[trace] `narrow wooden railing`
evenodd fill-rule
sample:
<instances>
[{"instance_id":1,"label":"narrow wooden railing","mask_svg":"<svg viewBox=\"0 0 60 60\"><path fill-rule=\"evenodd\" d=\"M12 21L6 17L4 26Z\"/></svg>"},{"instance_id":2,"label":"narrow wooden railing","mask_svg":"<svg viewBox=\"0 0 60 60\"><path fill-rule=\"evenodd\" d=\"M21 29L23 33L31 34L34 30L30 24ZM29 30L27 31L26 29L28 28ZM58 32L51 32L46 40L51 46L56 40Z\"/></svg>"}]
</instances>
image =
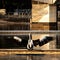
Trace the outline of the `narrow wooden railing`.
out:
<instances>
[{"instance_id":1,"label":"narrow wooden railing","mask_svg":"<svg viewBox=\"0 0 60 60\"><path fill-rule=\"evenodd\" d=\"M30 33L33 34L53 34L60 35L60 30L10 30L12 31L8 30L2 30L1 32L0 30L0 35L23 35L21 34L25 35Z\"/></svg>"},{"instance_id":2,"label":"narrow wooden railing","mask_svg":"<svg viewBox=\"0 0 60 60\"><path fill-rule=\"evenodd\" d=\"M33 50L29 51L31 50L26 50L14 49L4 49L6 50L1 49L0 52L0 56L8 55L15 54L20 54L24 55L29 54L39 54L37 55L42 54L60 54L60 50Z\"/></svg>"}]
</instances>

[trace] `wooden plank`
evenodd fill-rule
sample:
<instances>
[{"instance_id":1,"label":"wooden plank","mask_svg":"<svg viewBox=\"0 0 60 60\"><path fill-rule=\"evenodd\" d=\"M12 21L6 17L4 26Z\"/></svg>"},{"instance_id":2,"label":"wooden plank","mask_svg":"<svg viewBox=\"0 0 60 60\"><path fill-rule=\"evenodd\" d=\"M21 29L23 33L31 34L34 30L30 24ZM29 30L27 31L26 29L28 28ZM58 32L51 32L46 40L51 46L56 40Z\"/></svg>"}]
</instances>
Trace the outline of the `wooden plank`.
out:
<instances>
[{"instance_id":1,"label":"wooden plank","mask_svg":"<svg viewBox=\"0 0 60 60\"><path fill-rule=\"evenodd\" d=\"M7 55L16 54L20 54L24 55L29 54L60 54L60 50L30 50L32 51L28 50L21 50L15 49L17 50L0 50L0 56Z\"/></svg>"}]
</instances>

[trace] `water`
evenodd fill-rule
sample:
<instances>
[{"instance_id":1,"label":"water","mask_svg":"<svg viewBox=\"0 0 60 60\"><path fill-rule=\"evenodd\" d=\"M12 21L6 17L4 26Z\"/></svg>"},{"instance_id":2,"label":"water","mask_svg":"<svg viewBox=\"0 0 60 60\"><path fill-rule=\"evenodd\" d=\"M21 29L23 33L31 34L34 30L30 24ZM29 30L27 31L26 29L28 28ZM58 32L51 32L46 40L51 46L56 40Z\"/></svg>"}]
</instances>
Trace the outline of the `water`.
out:
<instances>
[{"instance_id":1,"label":"water","mask_svg":"<svg viewBox=\"0 0 60 60\"><path fill-rule=\"evenodd\" d=\"M50 54L46 55L42 54L40 55L12 55L0 56L0 60L60 60L60 55L48 55Z\"/></svg>"}]
</instances>

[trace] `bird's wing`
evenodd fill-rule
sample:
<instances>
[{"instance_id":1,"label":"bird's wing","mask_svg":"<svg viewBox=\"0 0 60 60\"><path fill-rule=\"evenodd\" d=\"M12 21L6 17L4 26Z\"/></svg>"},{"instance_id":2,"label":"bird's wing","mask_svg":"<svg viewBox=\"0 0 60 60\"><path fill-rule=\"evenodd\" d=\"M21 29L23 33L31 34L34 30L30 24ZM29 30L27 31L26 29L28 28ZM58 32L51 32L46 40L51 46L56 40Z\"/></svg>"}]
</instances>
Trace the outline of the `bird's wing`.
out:
<instances>
[{"instance_id":1,"label":"bird's wing","mask_svg":"<svg viewBox=\"0 0 60 60\"><path fill-rule=\"evenodd\" d=\"M13 38L18 41L21 42L22 42L22 39L20 37L14 36Z\"/></svg>"},{"instance_id":2,"label":"bird's wing","mask_svg":"<svg viewBox=\"0 0 60 60\"><path fill-rule=\"evenodd\" d=\"M53 40L53 37L49 36L44 37L41 41L40 39L33 40L33 42L34 46L38 46L36 45L42 46L47 43Z\"/></svg>"},{"instance_id":3,"label":"bird's wing","mask_svg":"<svg viewBox=\"0 0 60 60\"><path fill-rule=\"evenodd\" d=\"M47 43L53 40L53 37L49 36L46 36L44 39L40 40L39 45L40 46L42 46Z\"/></svg>"}]
</instances>

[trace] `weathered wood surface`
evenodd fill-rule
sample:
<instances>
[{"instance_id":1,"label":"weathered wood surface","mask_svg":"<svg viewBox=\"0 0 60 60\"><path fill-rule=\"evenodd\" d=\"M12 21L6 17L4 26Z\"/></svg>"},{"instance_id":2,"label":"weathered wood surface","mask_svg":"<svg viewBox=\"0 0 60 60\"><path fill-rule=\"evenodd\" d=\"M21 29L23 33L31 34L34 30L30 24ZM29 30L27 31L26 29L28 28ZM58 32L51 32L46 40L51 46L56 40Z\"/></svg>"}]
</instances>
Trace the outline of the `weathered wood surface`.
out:
<instances>
[{"instance_id":1,"label":"weathered wood surface","mask_svg":"<svg viewBox=\"0 0 60 60\"><path fill-rule=\"evenodd\" d=\"M60 50L30 50L32 51L28 50L24 50L14 49L6 49L4 50L0 50L0 56L8 55L15 54L24 54L22 55L31 54L60 54Z\"/></svg>"}]
</instances>

